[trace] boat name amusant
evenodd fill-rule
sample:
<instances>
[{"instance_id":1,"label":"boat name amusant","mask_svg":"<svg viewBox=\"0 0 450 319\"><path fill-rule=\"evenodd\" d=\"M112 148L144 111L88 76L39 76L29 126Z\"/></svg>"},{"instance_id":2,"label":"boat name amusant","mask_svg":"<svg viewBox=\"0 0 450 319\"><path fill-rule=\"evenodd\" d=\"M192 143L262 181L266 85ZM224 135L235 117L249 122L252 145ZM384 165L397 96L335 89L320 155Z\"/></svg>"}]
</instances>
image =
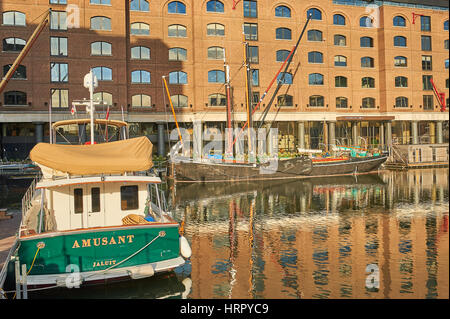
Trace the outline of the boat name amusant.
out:
<instances>
[{"instance_id":1,"label":"boat name amusant","mask_svg":"<svg viewBox=\"0 0 450 319\"><path fill-rule=\"evenodd\" d=\"M136 235L124 235L122 236L116 236L97 238L81 239L80 242L77 240L75 240L72 246L72 248L81 248L95 246L105 246L110 245L123 244L132 243L135 236ZM81 242L81 247L80 245Z\"/></svg>"}]
</instances>

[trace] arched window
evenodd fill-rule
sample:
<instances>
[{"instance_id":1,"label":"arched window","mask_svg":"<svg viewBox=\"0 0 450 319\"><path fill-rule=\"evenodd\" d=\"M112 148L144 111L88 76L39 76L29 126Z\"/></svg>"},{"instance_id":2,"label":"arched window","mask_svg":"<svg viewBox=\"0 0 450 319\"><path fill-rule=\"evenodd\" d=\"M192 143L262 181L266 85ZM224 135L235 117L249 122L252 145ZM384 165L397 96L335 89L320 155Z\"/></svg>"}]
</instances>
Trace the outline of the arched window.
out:
<instances>
[{"instance_id":1,"label":"arched window","mask_svg":"<svg viewBox=\"0 0 450 319\"><path fill-rule=\"evenodd\" d=\"M333 17L333 24L336 25L344 25L346 24L345 19L345 17L343 15L339 14L334 14Z\"/></svg>"},{"instance_id":2,"label":"arched window","mask_svg":"<svg viewBox=\"0 0 450 319\"><path fill-rule=\"evenodd\" d=\"M343 35L336 34L335 36L334 34L334 45L337 46L346 46L346 37Z\"/></svg>"},{"instance_id":3,"label":"arched window","mask_svg":"<svg viewBox=\"0 0 450 319\"><path fill-rule=\"evenodd\" d=\"M345 97L336 97L336 108L347 108L348 106L348 99Z\"/></svg>"},{"instance_id":4,"label":"arched window","mask_svg":"<svg viewBox=\"0 0 450 319\"><path fill-rule=\"evenodd\" d=\"M290 18L291 16L291 9L286 6L282 5L275 7L275 16L277 17L281 17Z\"/></svg>"},{"instance_id":5,"label":"arched window","mask_svg":"<svg viewBox=\"0 0 450 319\"><path fill-rule=\"evenodd\" d=\"M213 59L217 60L218 59L223 60L225 55L225 51L224 48L216 46L212 46L214 47L209 47L207 51L208 59Z\"/></svg>"},{"instance_id":6,"label":"arched window","mask_svg":"<svg viewBox=\"0 0 450 319\"><path fill-rule=\"evenodd\" d=\"M99 42L95 42L91 43L91 55L111 55L112 53L112 47L110 43L106 42L98 41Z\"/></svg>"},{"instance_id":7,"label":"arched window","mask_svg":"<svg viewBox=\"0 0 450 319\"><path fill-rule=\"evenodd\" d=\"M25 92L17 91L9 91L4 93L4 104L8 106L26 106L27 104L27 95Z\"/></svg>"},{"instance_id":8,"label":"arched window","mask_svg":"<svg viewBox=\"0 0 450 319\"><path fill-rule=\"evenodd\" d=\"M394 59L394 66L399 67L407 67L407 58L403 56L396 56Z\"/></svg>"},{"instance_id":9,"label":"arched window","mask_svg":"<svg viewBox=\"0 0 450 319\"><path fill-rule=\"evenodd\" d=\"M401 47L406 47L407 45L407 41L405 37L401 36L395 36L394 39L394 46Z\"/></svg>"},{"instance_id":10,"label":"arched window","mask_svg":"<svg viewBox=\"0 0 450 319\"><path fill-rule=\"evenodd\" d=\"M132 107L141 108L148 108L152 107L151 100L151 96L144 94L138 94L132 96Z\"/></svg>"},{"instance_id":11,"label":"arched window","mask_svg":"<svg viewBox=\"0 0 450 319\"><path fill-rule=\"evenodd\" d=\"M373 38L369 37L361 37L360 40L360 47L373 47L374 45Z\"/></svg>"},{"instance_id":12,"label":"arched window","mask_svg":"<svg viewBox=\"0 0 450 319\"><path fill-rule=\"evenodd\" d=\"M396 77L395 78L395 87L404 88L404 87L408 87L408 81L407 77L402 76L398 76Z\"/></svg>"},{"instance_id":13,"label":"arched window","mask_svg":"<svg viewBox=\"0 0 450 319\"><path fill-rule=\"evenodd\" d=\"M276 39L290 40L292 39L291 30L287 28L277 28L276 31Z\"/></svg>"},{"instance_id":14,"label":"arched window","mask_svg":"<svg viewBox=\"0 0 450 319\"><path fill-rule=\"evenodd\" d=\"M222 2L221 1L213 0L212 0L207 2L207 12L219 12L223 13L224 11L224 6Z\"/></svg>"},{"instance_id":15,"label":"arched window","mask_svg":"<svg viewBox=\"0 0 450 319\"><path fill-rule=\"evenodd\" d=\"M309 106L312 107L323 107L324 105L324 97L320 95L314 95L309 97Z\"/></svg>"},{"instance_id":16,"label":"arched window","mask_svg":"<svg viewBox=\"0 0 450 319\"><path fill-rule=\"evenodd\" d=\"M287 72L282 72L278 75L277 79L277 83L288 84L292 84L293 82L293 77L291 73ZM283 76L284 74L284 78Z\"/></svg>"},{"instance_id":17,"label":"arched window","mask_svg":"<svg viewBox=\"0 0 450 319\"><path fill-rule=\"evenodd\" d=\"M183 48L170 48L169 51L169 61L186 61L187 59L187 50Z\"/></svg>"},{"instance_id":18,"label":"arched window","mask_svg":"<svg viewBox=\"0 0 450 319\"><path fill-rule=\"evenodd\" d=\"M172 95L171 97L172 103L174 107L180 107L178 108L184 107L188 107L188 97L184 95Z\"/></svg>"},{"instance_id":19,"label":"arched window","mask_svg":"<svg viewBox=\"0 0 450 319\"><path fill-rule=\"evenodd\" d=\"M321 52L315 51L310 51L312 52L308 52L308 62L311 63L323 63L323 54Z\"/></svg>"},{"instance_id":20,"label":"arched window","mask_svg":"<svg viewBox=\"0 0 450 319\"><path fill-rule=\"evenodd\" d=\"M170 25L168 28L168 36L171 37L187 37L187 30L185 26L184 25L174 24L175 25Z\"/></svg>"},{"instance_id":21,"label":"arched window","mask_svg":"<svg viewBox=\"0 0 450 319\"><path fill-rule=\"evenodd\" d=\"M341 55L338 55L334 57L334 65L337 66L343 67L347 66L347 59L346 57Z\"/></svg>"},{"instance_id":22,"label":"arched window","mask_svg":"<svg viewBox=\"0 0 450 319\"><path fill-rule=\"evenodd\" d=\"M93 94L93 97L94 101L97 101L105 103L107 105L111 106L112 104L112 94L111 94L107 92L97 92Z\"/></svg>"},{"instance_id":23,"label":"arched window","mask_svg":"<svg viewBox=\"0 0 450 319\"><path fill-rule=\"evenodd\" d=\"M322 41L322 32L319 30L308 30L307 37L309 42L310 41Z\"/></svg>"},{"instance_id":24,"label":"arched window","mask_svg":"<svg viewBox=\"0 0 450 319\"><path fill-rule=\"evenodd\" d=\"M363 77L362 80L362 88L375 88L375 79L371 77Z\"/></svg>"},{"instance_id":25,"label":"arched window","mask_svg":"<svg viewBox=\"0 0 450 319\"><path fill-rule=\"evenodd\" d=\"M168 4L168 13L179 14L186 14L186 7L182 2L178 1L173 1Z\"/></svg>"},{"instance_id":26,"label":"arched window","mask_svg":"<svg viewBox=\"0 0 450 319\"><path fill-rule=\"evenodd\" d=\"M101 16L97 16L99 17L93 17L90 19L91 23L91 30L107 31L111 31L111 19L107 17Z\"/></svg>"},{"instance_id":27,"label":"arched window","mask_svg":"<svg viewBox=\"0 0 450 319\"><path fill-rule=\"evenodd\" d=\"M175 71L169 73L169 83L172 84L187 84L187 73L182 71Z\"/></svg>"},{"instance_id":28,"label":"arched window","mask_svg":"<svg viewBox=\"0 0 450 319\"><path fill-rule=\"evenodd\" d=\"M373 68L374 66L374 59L371 57L362 57L361 60L361 67L366 68Z\"/></svg>"},{"instance_id":29,"label":"arched window","mask_svg":"<svg viewBox=\"0 0 450 319\"><path fill-rule=\"evenodd\" d=\"M9 38L7 38L3 39L3 51L8 52L18 52L22 50L26 44L26 41L22 39L13 37Z\"/></svg>"},{"instance_id":30,"label":"arched window","mask_svg":"<svg viewBox=\"0 0 450 319\"><path fill-rule=\"evenodd\" d=\"M132 23L130 27L130 34L135 35L149 35L150 33L150 28L148 24L141 22L134 22L136 23Z\"/></svg>"},{"instance_id":31,"label":"arched window","mask_svg":"<svg viewBox=\"0 0 450 319\"><path fill-rule=\"evenodd\" d=\"M322 20L322 14L320 10L315 8L312 8L307 11L307 19L310 15L312 20Z\"/></svg>"},{"instance_id":32,"label":"arched window","mask_svg":"<svg viewBox=\"0 0 450 319\"><path fill-rule=\"evenodd\" d=\"M208 71L208 82L211 83L225 83L225 75L224 71L218 70L210 70L212 71Z\"/></svg>"},{"instance_id":33,"label":"arched window","mask_svg":"<svg viewBox=\"0 0 450 319\"><path fill-rule=\"evenodd\" d=\"M208 97L208 105L211 106L226 106L226 96L222 94L218 93L213 93L215 94L210 94Z\"/></svg>"},{"instance_id":34,"label":"arched window","mask_svg":"<svg viewBox=\"0 0 450 319\"><path fill-rule=\"evenodd\" d=\"M324 83L324 76L322 74L318 73L311 73L313 74L309 74L309 85L323 85Z\"/></svg>"},{"instance_id":35,"label":"arched window","mask_svg":"<svg viewBox=\"0 0 450 319\"><path fill-rule=\"evenodd\" d=\"M26 71L26 67L22 65L19 65L13 74L11 78L14 79L25 79L27 78ZM3 65L3 76L5 76L10 69L12 65L13 64Z\"/></svg>"},{"instance_id":36,"label":"arched window","mask_svg":"<svg viewBox=\"0 0 450 319\"><path fill-rule=\"evenodd\" d=\"M401 97L396 97L395 101L395 105L396 109L398 107L408 107L408 98L403 96L399 96Z\"/></svg>"},{"instance_id":37,"label":"arched window","mask_svg":"<svg viewBox=\"0 0 450 319\"><path fill-rule=\"evenodd\" d=\"M375 108L375 99L371 97L366 97L362 99L362 108Z\"/></svg>"},{"instance_id":38,"label":"arched window","mask_svg":"<svg viewBox=\"0 0 450 319\"><path fill-rule=\"evenodd\" d=\"M151 80L150 76L150 72L143 70L136 70L131 72L131 83L148 84L150 84Z\"/></svg>"},{"instance_id":39,"label":"arched window","mask_svg":"<svg viewBox=\"0 0 450 319\"><path fill-rule=\"evenodd\" d=\"M4 12L2 16L3 16L2 23L3 25L12 26L25 26L26 24L26 17L24 13L16 11L7 11L9 12Z\"/></svg>"},{"instance_id":40,"label":"arched window","mask_svg":"<svg viewBox=\"0 0 450 319\"><path fill-rule=\"evenodd\" d=\"M279 62L284 62L287 58L289 55L290 51L286 50L278 50L276 53L276 61Z\"/></svg>"},{"instance_id":41,"label":"arched window","mask_svg":"<svg viewBox=\"0 0 450 319\"><path fill-rule=\"evenodd\" d=\"M100 67L96 67L92 68L92 71L99 81L111 81L112 79L112 69L107 67L101 66Z\"/></svg>"},{"instance_id":42,"label":"arched window","mask_svg":"<svg viewBox=\"0 0 450 319\"><path fill-rule=\"evenodd\" d=\"M224 25L217 23L211 23L207 25L207 35L210 36L224 36L225 34L225 29Z\"/></svg>"},{"instance_id":43,"label":"arched window","mask_svg":"<svg viewBox=\"0 0 450 319\"><path fill-rule=\"evenodd\" d=\"M150 49L146 47L142 46L136 46L131 48L131 59L148 60L150 59Z\"/></svg>"},{"instance_id":44,"label":"arched window","mask_svg":"<svg viewBox=\"0 0 450 319\"><path fill-rule=\"evenodd\" d=\"M131 0L130 3L130 10L133 11L149 11L149 5L148 1L144 0Z\"/></svg>"},{"instance_id":45,"label":"arched window","mask_svg":"<svg viewBox=\"0 0 450 319\"><path fill-rule=\"evenodd\" d=\"M373 27L373 19L370 17L368 16L364 16L360 18L360 27L367 27L369 28Z\"/></svg>"},{"instance_id":46,"label":"arched window","mask_svg":"<svg viewBox=\"0 0 450 319\"><path fill-rule=\"evenodd\" d=\"M293 96L288 94L283 94L278 96L277 97L277 103L279 107L283 107L281 106L288 107L292 107L293 105Z\"/></svg>"},{"instance_id":47,"label":"arched window","mask_svg":"<svg viewBox=\"0 0 450 319\"><path fill-rule=\"evenodd\" d=\"M343 76L336 76L335 79L335 87L347 87L347 78Z\"/></svg>"},{"instance_id":48,"label":"arched window","mask_svg":"<svg viewBox=\"0 0 450 319\"><path fill-rule=\"evenodd\" d=\"M395 16L393 19L393 25L396 26L401 27L405 27L406 25L406 19L404 17L400 16Z\"/></svg>"}]
</instances>

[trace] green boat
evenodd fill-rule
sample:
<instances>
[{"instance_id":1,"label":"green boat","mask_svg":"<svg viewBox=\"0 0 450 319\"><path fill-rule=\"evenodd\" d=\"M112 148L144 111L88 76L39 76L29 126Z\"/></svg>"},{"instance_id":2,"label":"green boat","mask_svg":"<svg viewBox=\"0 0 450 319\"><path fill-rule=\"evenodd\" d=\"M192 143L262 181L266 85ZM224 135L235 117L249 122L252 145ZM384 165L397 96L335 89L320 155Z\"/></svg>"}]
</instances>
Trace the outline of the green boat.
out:
<instances>
[{"instance_id":1,"label":"green boat","mask_svg":"<svg viewBox=\"0 0 450 319\"><path fill-rule=\"evenodd\" d=\"M166 209L164 197L160 189L161 179L150 172L152 165L152 145L147 136L104 143L89 143L81 145L66 145L42 143L37 144L30 153L30 158L40 167L42 174L31 184L22 201L22 221L6 272L5 291L19 281L27 287L55 286L76 287L84 284L113 281L119 279L138 279L148 277L160 272L166 272L184 264L191 254L188 242L180 233L179 224ZM90 125L89 119L57 122L53 124L54 132L60 125ZM127 124L121 121L95 120L94 125L114 125L120 129Z\"/></svg>"}]
</instances>

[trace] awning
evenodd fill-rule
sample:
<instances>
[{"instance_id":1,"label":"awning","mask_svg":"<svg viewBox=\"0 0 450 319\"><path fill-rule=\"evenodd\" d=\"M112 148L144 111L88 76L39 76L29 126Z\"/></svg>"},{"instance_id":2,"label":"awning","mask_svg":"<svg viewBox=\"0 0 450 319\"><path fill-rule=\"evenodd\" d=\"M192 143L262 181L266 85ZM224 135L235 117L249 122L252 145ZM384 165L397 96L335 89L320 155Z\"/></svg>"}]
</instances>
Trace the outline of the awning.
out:
<instances>
[{"instance_id":1,"label":"awning","mask_svg":"<svg viewBox=\"0 0 450 319\"><path fill-rule=\"evenodd\" d=\"M144 171L152 168L152 144L146 136L142 137L100 144L88 145L66 145L42 143L37 144L30 152L30 158L35 162L41 166L67 174L78 175L109 174L121 174L127 172Z\"/></svg>"}]
</instances>

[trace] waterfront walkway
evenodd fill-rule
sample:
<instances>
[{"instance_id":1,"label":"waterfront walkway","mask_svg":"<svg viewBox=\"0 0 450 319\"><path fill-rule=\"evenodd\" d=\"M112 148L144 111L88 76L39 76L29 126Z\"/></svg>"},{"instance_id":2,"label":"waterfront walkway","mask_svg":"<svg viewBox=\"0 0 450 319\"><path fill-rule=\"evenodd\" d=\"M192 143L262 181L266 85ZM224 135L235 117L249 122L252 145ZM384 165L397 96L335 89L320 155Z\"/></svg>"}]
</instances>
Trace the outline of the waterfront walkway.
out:
<instances>
[{"instance_id":1,"label":"waterfront walkway","mask_svg":"<svg viewBox=\"0 0 450 319\"><path fill-rule=\"evenodd\" d=\"M14 212L8 211L8 215L12 215L12 218L6 219L0 219L0 270L1 270L8 256L10 249L14 243L18 229L20 224L21 218L20 212Z\"/></svg>"}]
</instances>

